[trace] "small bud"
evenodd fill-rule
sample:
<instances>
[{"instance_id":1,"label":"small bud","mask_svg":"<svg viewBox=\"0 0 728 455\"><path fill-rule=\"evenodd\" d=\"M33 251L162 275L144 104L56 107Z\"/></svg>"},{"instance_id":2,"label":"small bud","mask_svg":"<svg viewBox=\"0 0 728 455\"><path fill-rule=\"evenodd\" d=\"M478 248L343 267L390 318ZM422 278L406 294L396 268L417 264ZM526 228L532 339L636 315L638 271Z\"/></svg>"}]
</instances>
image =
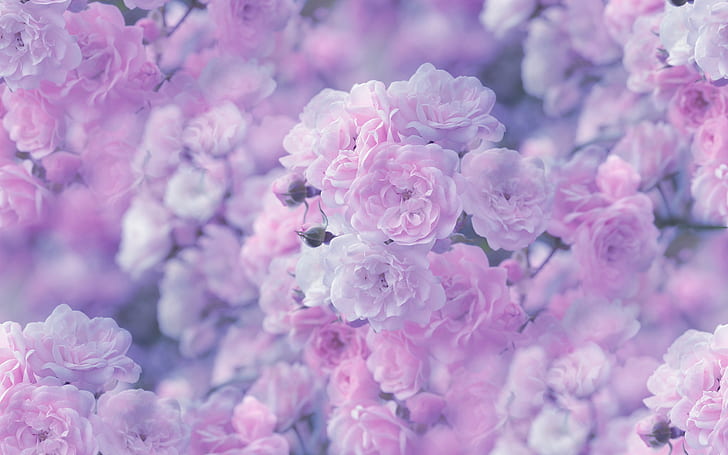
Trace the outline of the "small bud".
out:
<instances>
[{"instance_id":1,"label":"small bud","mask_svg":"<svg viewBox=\"0 0 728 455\"><path fill-rule=\"evenodd\" d=\"M315 248L324 244L328 244L335 236L331 233L327 231L325 227L321 226L316 226L304 231L300 231L296 233L304 240L304 242L310 247Z\"/></svg>"},{"instance_id":2,"label":"small bud","mask_svg":"<svg viewBox=\"0 0 728 455\"><path fill-rule=\"evenodd\" d=\"M638 422L636 428L637 433L646 445L652 448L658 448L663 446L669 442L673 434L673 430L664 418L657 416L650 416Z\"/></svg>"},{"instance_id":3,"label":"small bud","mask_svg":"<svg viewBox=\"0 0 728 455\"><path fill-rule=\"evenodd\" d=\"M294 207L304 202L307 196L307 189L305 181L300 176L293 174L287 174L277 179L273 182L272 189L277 198L285 205L289 207Z\"/></svg>"},{"instance_id":4,"label":"small bud","mask_svg":"<svg viewBox=\"0 0 728 455\"><path fill-rule=\"evenodd\" d=\"M670 0L670 3L674 5L675 6L681 6L687 3L688 3L688 0ZM690 1L691 4L693 2L691 1Z\"/></svg>"}]
</instances>

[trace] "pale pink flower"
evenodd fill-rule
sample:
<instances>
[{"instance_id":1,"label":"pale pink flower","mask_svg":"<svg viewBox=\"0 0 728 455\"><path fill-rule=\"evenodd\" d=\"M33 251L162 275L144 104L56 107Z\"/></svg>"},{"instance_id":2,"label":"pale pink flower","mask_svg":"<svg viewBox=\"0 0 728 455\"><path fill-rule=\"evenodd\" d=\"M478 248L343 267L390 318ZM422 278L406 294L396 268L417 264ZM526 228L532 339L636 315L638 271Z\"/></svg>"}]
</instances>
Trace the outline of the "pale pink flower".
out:
<instances>
[{"instance_id":1,"label":"pale pink flower","mask_svg":"<svg viewBox=\"0 0 728 455\"><path fill-rule=\"evenodd\" d=\"M353 403L364 404L373 403L377 402L380 391L379 387L368 368L364 359L360 357L353 357L342 361L332 372L326 390L329 401L335 406L342 406Z\"/></svg>"},{"instance_id":2,"label":"pale pink flower","mask_svg":"<svg viewBox=\"0 0 728 455\"><path fill-rule=\"evenodd\" d=\"M546 378L547 384L557 393L570 394L578 398L584 398L588 397L597 391L604 385L610 377L611 369L611 361L597 344L591 342L555 360L548 371Z\"/></svg>"},{"instance_id":3,"label":"pale pink flower","mask_svg":"<svg viewBox=\"0 0 728 455\"><path fill-rule=\"evenodd\" d=\"M374 378L380 385L382 391L393 394L397 399L406 400L420 391L426 384L429 364L426 350L416 345L406 337L403 331L387 331L376 333L370 330L367 336L367 344L372 352L367 359L367 365Z\"/></svg>"},{"instance_id":4,"label":"pale pink flower","mask_svg":"<svg viewBox=\"0 0 728 455\"><path fill-rule=\"evenodd\" d=\"M19 90L11 91L8 86L3 92L2 99L7 111L1 122L14 142L18 150L30 153L33 158L39 159L51 153L62 143L65 130L64 114L52 106L38 91L30 90Z\"/></svg>"},{"instance_id":5,"label":"pale pink flower","mask_svg":"<svg viewBox=\"0 0 728 455\"><path fill-rule=\"evenodd\" d=\"M545 230L550 216L553 199L553 188L547 179L543 163L537 158L524 158L516 151L502 148L469 153L462 160L462 174L464 178L464 187L463 202L465 211L472 216L473 227L476 233L486 238L490 246L495 249L516 250L528 246Z\"/></svg>"},{"instance_id":6,"label":"pale pink flower","mask_svg":"<svg viewBox=\"0 0 728 455\"><path fill-rule=\"evenodd\" d=\"M32 89L38 87L42 81L48 81L60 85L66 78L67 73L78 66L82 59L81 52L75 39L71 37L66 29L63 13L67 6L68 2L54 2L47 5L39 5L32 2L17 2L5 1L0 4L0 64L0 76L11 90L21 88Z\"/></svg>"},{"instance_id":7,"label":"pale pink flower","mask_svg":"<svg viewBox=\"0 0 728 455\"><path fill-rule=\"evenodd\" d=\"M453 151L443 149L436 144L420 145L403 145L392 143L383 143L370 150L359 164L359 172L345 196L346 214L355 230L365 239L373 242L390 240L403 245L426 244L450 235L461 212L461 204L454 178L455 170L458 163L457 155Z\"/></svg>"},{"instance_id":8,"label":"pale pink flower","mask_svg":"<svg viewBox=\"0 0 728 455\"><path fill-rule=\"evenodd\" d=\"M608 297L631 296L636 292L638 273L647 271L658 251L657 239L660 233L653 223L652 202L646 195L641 193L618 200L606 208L593 210L585 214L582 225L577 229L574 253L580 267L580 271L584 286L592 291Z\"/></svg>"},{"instance_id":9,"label":"pale pink flower","mask_svg":"<svg viewBox=\"0 0 728 455\"><path fill-rule=\"evenodd\" d=\"M703 166L699 167L693 178L691 185L691 192L695 201L694 212L701 218L705 220L724 224L728 224L728 164L717 161Z\"/></svg>"},{"instance_id":10,"label":"pale pink flower","mask_svg":"<svg viewBox=\"0 0 728 455\"><path fill-rule=\"evenodd\" d=\"M391 330L401 328L407 320L423 325L430 321L431 313L445 305L445 296L442 286L429 270L426 251L421 248L379 243L371 244L363 243L354 233L335 237L331 242L329 254L326 258L327 271L326 275L331 281L331 302L347 321L362 320L366 319L375 330L387 329Z\"/></svg>"},{"instance_id":11,"label":"pale pink flower","mask_svg":"<svg viewBox=\"0 0 728 455\"><path fill-rule=\"evenodd\" d=\"M366 406L356 405L337 408L329 420L327 426L327 433L331 441L330 454L335 455L403 455L414 454L414 434L394 414L389 408L381 405L372 405Z\"/></svg>"},{"instance_id":12,"label":"pale pink flower","mask_svg":"<svg viewBox=\"0 0 728 455\"><path fill-rule=\"evenodd\" d=\"M50 196L49 191L44 188L38 179L30 175L26 169L16 164L5 164L0 167L0 228L6 228L18 225L32 224L41 218L46 209L47 201Z\"/></svg>"},{"instance_id":13,"label":"pale pink flower","mask_svg":"<svg viewBox=\"0 0 728 455\"><path fill-rule=\"evenodd\" d=\"M167 399L159 399L153 392L138 390L125 390L118 393L104 393L98 401L97 415L93 421L101 452L106 455L185 455L189 436L189 428L183 423L179 405L175 401Z\"/></svg>"},{"instance_id":14,"label":"pale pink flower","mask_svg":"<svg viewBox=\"0 0 728 455\"><path fill-rule=\"evenodd\" d=\"M10 321L0 324L0 395L13 385L23 382L32 382L33 378L32 371L28 371L27 356L28 354L25 337L23 335L21 326L17 323Z\"/></svg>"},{"instance_id":15,"label":"pale pink flower","mask_svg":"<svg viewBox=\"0 0 728 455\"><path fill-rule=\"evenodd\" d=\"M126 355L131 345L131 335L125 330L120 328L112 318L98 318L90 319L84 314L78 311L74 311L67 305L63 304L56 307L52 314L43 322L28 323L23 332L29 352L28 363L37 377L53 377L82 389L96 393L110 390L120 383L133 383L138 380L141 369L133 360Z\"/></svg>"},{"instance_id":16,"label":"pale pink flower","mask_svg":"<svg viewBox=\"0 0 728 455\"><path fill-rule=\"evenodd\" d=\"M495 95L493 91L483 86L477 78L463 76L454 78L446 71L437 69L430 63L422 64L409 80L393 82L387 91L394 109L391 121L402 136L417 136L429 141L433 141L446 148L459 152L468 150L473 144L477 146L480 141L498 142L502 139L505 128L491 113L495 103Z\"/></svg>"},{"instance_id":17,"label":"pale pink flower","mask_svg":"<svg viewBox=\"0 0 728 455\"><path fill-rule=\"evenodd\" d=\"M318 390L317 379L306 366L299 364L289 364L280 362L265 369L260 377L248 391L249 395L264 403L276 416L278 430L288 429L295 421L313 410Z\"/></svg>"},{"instance_id":18,"label":"pale pink flower","mask_svg":"<svg viewBox=\"0 0 728 455\"><path fill-rule=\"evenodd\" d=\"M98 446L90 420L95 404L94 396L86 391L82 391L71 385L58 386L52 381L36 384L20 383L11 387L0 396L0 452L8 455L37 454L82 455L98 455Z\"/></svg>"}]
</instances>

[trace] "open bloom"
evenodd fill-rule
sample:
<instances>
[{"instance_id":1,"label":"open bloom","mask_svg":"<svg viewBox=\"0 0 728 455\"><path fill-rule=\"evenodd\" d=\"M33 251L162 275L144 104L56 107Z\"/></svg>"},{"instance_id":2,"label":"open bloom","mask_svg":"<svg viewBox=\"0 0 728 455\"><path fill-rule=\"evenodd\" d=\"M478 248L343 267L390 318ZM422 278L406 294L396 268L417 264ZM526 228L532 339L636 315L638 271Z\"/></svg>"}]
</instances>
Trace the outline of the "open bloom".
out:
<instances>
[{"instance_id":1,"label":"open bloom","mask_svg":"<svg viewBox=\"0 0 728 455\"><path fill-rule=\"evenodd\" d=\"M63 15L66 2L46 5L25 4L21 2L5 1L0 4L0 76L11 89L24 88L37 88L43 80L59 84L65 80L67 73L81 63L81 52L79 46L66 30Z\"/></svg>"},{"instance_id":2,"label":"open bloom","mask_svg":"<svg viewBox=\"0 0 728 455\"><path fill-rule=\"evenodd\" d=\"M327 275L331 276L331 302L347 321L351 321L367 319L374 330L387 329L391 330L401 328L406 320L414 321L422 326L430 320L432 312L441 308L445 302L445 294L441 284L430 271L426 251L421 248L379 243L367 244L360 241L356 235L348 234L337 237L331 241L330 252L326 259Z\"/></svg>"},{"instance_id":3,"label":"open bloom","mask_svg":"<svg viewBox=\"0 0 728 455\"><path fill-rule=\"evenodd\" d=\"M509 250L515 250L528 246L545 230L550 214L553 201L553 188L547 180L543 164L538 158L522 158L520 154L513 150L500 148L477 152L473 152L463 157L462 168L465 189L463 197L465 211L472 216L473 227L476 233L487 238L489 245L495 249L502 248Z\"/></svg>"},{"instance_id":4,"label":"open bloom","mask_svg":"<svg viewBox=\"0 0 728 455\"><path fill-rule=\"evenodd\" d=\"M98 403L98 416L93 421L95 429L99 437L100 450L106 455L179 455L185 453L189 429L182 421L180 410L176 402L169 400L161 400L152 392L140 390L125 390L118 393L107 393L102 395Z\"/></svg>"},{"instance_id":5,"label":"open bloom","mask_svg":"<svg viewBox=\"0 0 728 455\"><path fill-rule=\"evenodd\" d=\"M39 384L21 383L13 386L0 396L0 453L11 455L32 454L83 455L96 455L98 451L90 420L95 401L91 393L79 390L71 385L60 386L50 383Z\"/></svg>"},{"instance_id":6,"label":"open bloom","mask_svg":"<svg viewBox=\"0 0 728 455\"><path fill-rule=\"evenodd\" d=\"M460 77L454 78L446 71L437 69L430 63L422 64L409 80L393 82L387 90L393 106L392 122L403 136L418 136L459 152L466 149L474 141L487 141L496 142L501 140L506 128L490 113L495 104L495 95L493 91L483 86L476 77Z\"/></svg>"},{"instance_id":7,"label":"open bloom","mask_svg":"<svg viewBox=\"0 0 728 455\"><path fill-rule=\"evenodd\" d=\"M137 381L140 374L140 367L126 355L131 343L131 336L127 331L120 328L112 318L98 318L90 319L84 314L78 311L73 311L68 305L62 304L57 307L45 322L28 323L24 331L29 351L28 362L36 376L43 377L54 377L83 389L95 392L106 391L115 387L118 382L133 383Z\"/></svg>"},{"instance_id":8,"label":"open bloom","mask_svg":"<svg viewBox=\"0 0 728 455\"><path fill-rule=\"evenodd\" d=\"M449 236L454 228L462 206L453 177L459 159L454 151L443 149L436 144L420 145L402 145L391 143L383 143L370 150L360 165L359 176L352 182L350 191L346 195L347 216L357 232L369 241L385 241L390 239L397 243L405 245L422 244Z\"/></svg>"}]
</instances>

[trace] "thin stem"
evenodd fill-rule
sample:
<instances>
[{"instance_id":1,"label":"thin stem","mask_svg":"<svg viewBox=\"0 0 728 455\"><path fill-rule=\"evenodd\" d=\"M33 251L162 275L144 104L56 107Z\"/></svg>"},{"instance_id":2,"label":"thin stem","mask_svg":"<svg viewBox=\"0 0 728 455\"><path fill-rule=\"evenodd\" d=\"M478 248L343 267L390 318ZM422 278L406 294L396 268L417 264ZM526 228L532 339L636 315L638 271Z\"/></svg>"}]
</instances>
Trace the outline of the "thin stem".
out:
<instances>
[{"instance_id":1,"label":"thin stem","mask_svg":"<svg viewBox=\"0 0 728 455\"><path fill-rule=\"evenodd\" d=\"M177 30L184 22L192 12L194 9L200 6L196 0L192 0L187 10L179 21L172 28L167 34L167 37L169 37L177 31Z\"/></svg>"}]
</instances>

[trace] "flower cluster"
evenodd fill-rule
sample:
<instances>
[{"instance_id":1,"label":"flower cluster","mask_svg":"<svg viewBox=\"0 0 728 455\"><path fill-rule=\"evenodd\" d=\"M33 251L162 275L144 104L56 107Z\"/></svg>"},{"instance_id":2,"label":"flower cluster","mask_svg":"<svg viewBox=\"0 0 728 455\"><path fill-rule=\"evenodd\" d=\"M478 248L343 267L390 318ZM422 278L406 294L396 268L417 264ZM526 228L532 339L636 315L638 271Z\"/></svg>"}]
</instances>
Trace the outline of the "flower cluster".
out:
<instances>
[{"instance_id":1,"label":"flower cluster","mask_svg":"<svg viewBox=\"0 0 728 455\"><path fill-rule=\"evenodd\" d=\"M132 337L109 318L89 318L81 312L71 310L67 305L59 305L44 322L31 322L23 328L17 323L8 321L1 325L0 346L1 361L0 402L2 429L0 444L3 453L56 453L68 455L125 454L184 454L189 431L175 402L158 398L154 393L140 390L121 390L117 384L133 385L140 377L140 367L127 356Z\"/></svg>"},{"instance_id":2,"label":"flower cluster","mask_svg":"<svg viewBox=\"0 0 728 455\"><path fill-rule=\"evenodd\" d=\"M722 454L728 451L726 364L728 273L728 6L727 0L126 0L112 4L77 0L0 0L0 453L80 455L443 455L617 455Z\"/></svg>"},{"instance_id":3,"label":"flower cluster","mask_svg":"<svg viewBox=\"0 0 728 455\"><path fill-rule=\"evenodd\" d=\"M332 217L330 245L322 247L323 253L307 251L298 268L316 267L324 276L308 273L298 281L305 295L317 285L316 299L307 298L306 306L332 304L346 321L366 320L375 329L401 329L408 320L426 326L433 312L446 305L444 288L429 270L427 254L436 245L448 242L461 228L467 213L476 234L485 238L491 247L515 250L528 246L545 230L550 214L553 191L547 180L542 160L523 157L517 151L488 147L503 138L505 127L491 115L496 95L473 77L454 77L430 64L423 64L408 81L395 81L388 87L378 80L355 85L349 93L325 90L312 99L304 109L300 122L283 141L289 154L280 160L290 172L278 181L279 195L284 201L299 186L320 195L319 209Z\"/></svg>"}]
</instances>

